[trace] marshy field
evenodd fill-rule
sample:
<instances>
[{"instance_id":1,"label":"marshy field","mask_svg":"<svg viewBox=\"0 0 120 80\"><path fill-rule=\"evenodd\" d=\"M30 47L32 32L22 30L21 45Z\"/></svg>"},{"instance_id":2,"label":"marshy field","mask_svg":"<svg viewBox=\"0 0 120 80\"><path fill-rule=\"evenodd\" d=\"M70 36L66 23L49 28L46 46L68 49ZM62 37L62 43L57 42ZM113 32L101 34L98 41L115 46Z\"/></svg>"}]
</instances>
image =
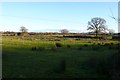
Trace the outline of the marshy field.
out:
<instances>
[{"instance_id":1,"label":"marshy field","mask_svg":"<svg viewBox=\"0 0 120 80\"><path fill-rule=\"evenodd\" d=\"M119 69L120 64L120 60L119 51L120 42L117 40L110 39L102 40L96 39L92 39L86 38L88 39L80 38L65 38L61 36L59 37L48 35L43 36L39 35L33 35L29 36L2 36L2 68L2 77L5 78L74 78L93 79L93 78L99 80L115 80L119 79L120 71L120 67Z\"/></svg>"}]
</instances>

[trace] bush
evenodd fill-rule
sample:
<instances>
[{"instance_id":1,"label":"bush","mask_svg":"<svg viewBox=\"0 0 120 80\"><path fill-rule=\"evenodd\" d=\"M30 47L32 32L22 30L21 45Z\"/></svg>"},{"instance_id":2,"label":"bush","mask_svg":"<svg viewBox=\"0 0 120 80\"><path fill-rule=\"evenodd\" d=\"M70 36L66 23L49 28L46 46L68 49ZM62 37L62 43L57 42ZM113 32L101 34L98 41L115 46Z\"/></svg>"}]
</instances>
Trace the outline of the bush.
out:
<instances>
[{"instance_id":1,"label":"bush","mask_svg":"<svg viewBox=\"0 0 120 80\"><path fill-rule=\"evenodd\" d=\"M98 45L101 45L99 42Z\"/></svg>"},{"instance_id":2,"label":"bush","mask_svg":"<svg viewBox=\"0 0 120 80\"><path fill-rule=\"evenodd\" d=\"M109 43L112 45L114 45L114 43Z\"/></svg>"},{"instance_id":3,"label":"bush","mask_svg":"<svg viewBox=\"0 0 120 80\"><path fill-rule=\"evenodd\" d=\"M93 43L94 46L96 43Z\"/></svg>"},{"instance_id":4,"label":"bush","mask_svg":"<svg viewBox=\"0 0 120 80\"><path fill-rule=\"evenodd\" d=\"M67 48L70 48L72 46L68 45L67 44Z\"/></svg>"},{"instance_id":5,"label":"bush","mask_svg":"<svg viewBox=\"0 0 120 80\"><path fill-rule=\"evenodd\" d=\"M89 45L85 44L83 45L86 47Z\"/></svg>"},{"instance_id":6,"label":"bush","mask_svg":"<svg viewBox=\"0 0 120 80\"><path fill-rule=\"evenodd\" d=\"M32 47L31 49L32 51L36 51L37 49L37 47Z\"/></svg>"},{"instance_id":7,"label":"bush","mask_svg":"<svg viewBox=\"0 0 120 80\"><path fill-rule=\"evenodd\" d=\"M58 47L62 47L62 44L60 43L55 43L55 46Z\"/></svg>"}]
</instances>

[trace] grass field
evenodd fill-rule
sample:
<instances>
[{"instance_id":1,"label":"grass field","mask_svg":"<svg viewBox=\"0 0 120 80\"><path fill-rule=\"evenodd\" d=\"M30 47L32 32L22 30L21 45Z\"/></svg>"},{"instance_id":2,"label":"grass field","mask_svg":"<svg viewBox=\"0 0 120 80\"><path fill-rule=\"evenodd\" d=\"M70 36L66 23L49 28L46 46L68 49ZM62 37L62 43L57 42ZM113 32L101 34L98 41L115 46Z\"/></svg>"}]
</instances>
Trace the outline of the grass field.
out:
<instances>
[{"instance_id":1,"label":"grass field","mask_svg":"<svg viewBox=\"0 0 120 80\"><path fill-rule=\"evenodd\" d=\"M2 48L3 68L3 73L2 71L3 78L96 78L99 80L102 78L105 80L109 80L110 79L112 74L111 73L112 71L111 66L112 60L111 56L118 53L118 45L120 44L118 41L108 40L101 40L81 39L79 40L67 38L62 38L58 41L53 41L52 42L51 37L47 37L45 38L33 36L29 37L11 36L3 36L2 39ZM56 37L52 38L52 39L56 39L54 38ZM58 44L58 45L56 44L57 42Z\"/></svg>"}]
</instances>

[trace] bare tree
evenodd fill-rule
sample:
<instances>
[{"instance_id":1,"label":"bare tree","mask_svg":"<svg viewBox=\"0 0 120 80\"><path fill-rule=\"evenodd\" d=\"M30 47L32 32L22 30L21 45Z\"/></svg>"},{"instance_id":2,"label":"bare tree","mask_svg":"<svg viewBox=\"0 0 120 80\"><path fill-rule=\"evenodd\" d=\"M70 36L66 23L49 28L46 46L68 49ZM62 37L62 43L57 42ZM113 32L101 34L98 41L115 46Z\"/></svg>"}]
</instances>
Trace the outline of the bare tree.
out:
<instances>
[{"instance_id":1,"label":"bare tree","mask_svg":"<svg viewBox=\"0 0 120 80\"><path fill-rule=\"evenodd\" d=\"M111 8L109 8L111 13L111 16L110 17L116 21L118 23L120 23L120 19L116 18L113 13ZM118 11L118 13L119 13L119 12Z\"/></svg>"},{"instance_id":2,"label":"bare tree","mask_svg":"<svg viewBox=\"0 0 120 80\"><path fill-rule=\"evenodd\" d=\"M95 33L96 35L97 38L98 36L98 34L102 33L100 32L105 32L106 28L107 30L106 25L106 20L102 18L96 17L94 18L92 18L91 21L88 21L88 29L86 30L89 30Z\"/></svg>"},{"instance_id":3,"label":"bare tree","mask_svg":"<svg viewBox=\"0 0 120 80\"><path fill-rule=\"evenodd\" d=\"M63 29L59 31L62 33L69 33L69 31L67 29Z\"/></svg>"},{"instance_id":4,"label":"bare tree","mask_svg":"<svg viewBox=\"0 0 120 80\"><path fill-rule=\"evenodd\" d=\"M112 35L115 31L112 29L108 29L110 35Z\"/></svg>"},{"instance_id":5,"label":"bare tree","mask_svg":"<svg viewBox=\"0 0 120 80\"><path fill-rule=\"evenodd\" d=\"M21 25L20 30L23 34L24 33L28 31L28 29L26 27L22 26Z\"/></svg>"}]
</instances>

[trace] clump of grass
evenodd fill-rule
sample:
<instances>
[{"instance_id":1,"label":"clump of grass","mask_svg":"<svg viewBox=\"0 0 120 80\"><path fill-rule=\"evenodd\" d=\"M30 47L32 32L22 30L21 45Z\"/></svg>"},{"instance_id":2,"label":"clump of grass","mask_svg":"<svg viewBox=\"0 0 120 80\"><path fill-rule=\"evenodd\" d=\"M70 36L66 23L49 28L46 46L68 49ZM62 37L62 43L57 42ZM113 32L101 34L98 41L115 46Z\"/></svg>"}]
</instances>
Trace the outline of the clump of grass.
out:
<instances>
[{"instance_id":1,"label":"clump of grass","mask_svg":"<svg viewBox=\"0 0 120 80\"><path fill-rule=\"evenodd\" d=\"M97 45L101 45L99 42Z\"/></svg>"},{"instance_id":2,"label":"clump of grass","mask_svg":"<svg viewBox=\"0 0 120 80\"><path fill-rule=\"evenodd\" d=\"M62 44L60 43L55 43L55 46L58 47L62 47Z\"/></svg>"},{"instance_id":3,"label":"clump of grass","mask_svg":"<svg viewBox=\"0 0 120 80\"><path fill-rule=\"evenodd\" d=\"M96 43L93 43L94 46Z\"/></svg>"},{"instance_id":4,"label":"clump of grass","mask_svg":"<svg viewBox=\"0 0 120 80\"><path fill-rule=\"evenodd\" d=\"M85 44L84 43L84 47L87 47L89 45Z\"/></svg>"},{"instance_id":5,"label":"clump of grass","mask_svg":"<svg viewBox=\"0 0 120 80\"><path fill-rule=\"evenodd\" d=\"M74 39L78 41L82 39L78 38L76 39Z\"/></svg>"},{"instance_id":6,"label":"clump of grass","mask_svg":"<svg viewBox=\"0 0 120 80\"><path fill-rule=\"evenodd\" d=\"M104 45L104 42L100 43L103 45Z\"/></svg>"},{"instance_id":7,"label":"clump of grass","mask_svg":"<svg viewBox=\"0 0 120 80\"><path fill-rule=\"evenodd\" d=\"M115 44L120 47L120 43Z\"/></svg>"},{"instance_id":8,"label":"clump of grass","mask_svg":"<svg viewBox=\"0 0 120 80\"><path fill-rule=\"evenodd\" d=\"M70 46L68 43L67 48L71 48L71 44Z\"/></svg>"},{"instance_id":9,"label":"clump of grass","mask_svg":"<svg viewBox=\"0 0 120 80\"><path fill-rule=\"evenodd\" d=\"M36 51L37 49L37 47L32 47L31 49L32 51Z\"/></svg>"},{"instance_id":10,"label":"clump of grass","mask_svg":"<svg viewBox=\"0 0 120 80\"><path fill-rule=\"evenodd\" d=\"M114 43L110 43L110 45L114 45Z\"/></svg>"},{"instance_id":11,"label":"clump of grass","mask_svg":"<svg viewBox=\"0 0 120 80\"><path fill-rule=\"evenodd\" d=\"M46 49L43 47L32 47L31 50L34 51L42 51Z\"/></svg>"},{"instance_id":12,"label":"clump of grass","mask_svg":"<svg viewBox=\"0 0 120 80\"><path fill-rule=\"evenodd\" d=\"M95 43L92 43L91 46L95 46Z\"/></svg>"}]
</instances>

